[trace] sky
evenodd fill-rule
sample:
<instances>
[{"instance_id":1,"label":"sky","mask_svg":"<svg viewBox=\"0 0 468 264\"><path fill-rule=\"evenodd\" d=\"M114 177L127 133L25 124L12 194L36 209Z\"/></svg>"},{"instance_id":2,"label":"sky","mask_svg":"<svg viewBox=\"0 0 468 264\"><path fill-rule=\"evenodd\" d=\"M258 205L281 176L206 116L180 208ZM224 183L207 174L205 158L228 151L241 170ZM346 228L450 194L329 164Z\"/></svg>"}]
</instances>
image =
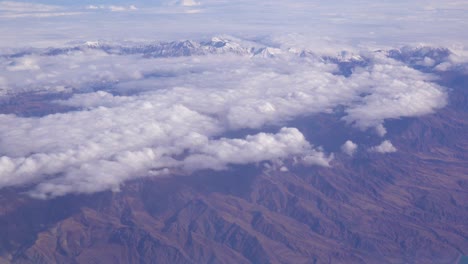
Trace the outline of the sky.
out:
<instances>
[{"instance_id":1,"label":"sky","mask_svg":"<svg viewBox=\"0 0 468 264\"><path fill-rule=\"evenodd\" d=\"M451 45L465 45L467 38L463 33L467 22L468 2L459 0L437 1L431 0L393 1L347 0L329 1L297 0L293 1L265 0L249 1L195 0L174 1L170 0L150 1L90 1L45 0L17 2L5 1L0 2L0 33L2 37L1 46L50 45L71 40L122 39L135 39L158 40L197 38L221 34L228 34L240 37L252 37L262 35L271 35L302 34L315 41L326 39L334 39L356 45L390 45L416 43Z\"/></svg>"},{"instance_id":2,"label":"sky","mask_svg":"<svg viewBox=\"0 0 468 264\"><path fill-rule=\"evenodd\" d=\"M438 111L447 105L448 89L437 84L436 74L419 71L414 66L425 67L437 73L460 67L467 69L466 36L460 33L466 24L468 3L464 1L302 1L160 1L58 1L0 2L0 108L17 98L44 98L44 106L63 111L27 116L20 112L0 114L0 187L27 186L27 193L33 197L43 199L75 193L90 193L108 190L117 191L126 181L142 177L168 177L175 171L191 172L204 169L225 170L237 165L254 164L264 161L282 165L287 160L289 165L333 167L335 156L343 154L352 157L362 151L372 155L391 155L398 152L385 128L385 120L426 115ZM321 142L312 142L298 129L288 124L297 118L319 114L336 114L340 108L341 121L351 128L377 137L381 143L372 145L351 138L339 143L343 147L337 152L321 147ZM155 49L161 41L188 40L193 42L179 42L197 51L191 56L159 56L142 52L146 46ZM388 50L403 47L400 51L419 55L410 64L390 58ZM349 76L341 72L339 62L350 62L356 64ZM175 52L178 46L165 43L162 51ZM76 47L64 52L49 52L59 47ZM238 137L236 131L250 131ZM438 56L427 55L433 49ZM445 50L438 47L451 48L445 56Z\"/></svg>"}]
</instances>

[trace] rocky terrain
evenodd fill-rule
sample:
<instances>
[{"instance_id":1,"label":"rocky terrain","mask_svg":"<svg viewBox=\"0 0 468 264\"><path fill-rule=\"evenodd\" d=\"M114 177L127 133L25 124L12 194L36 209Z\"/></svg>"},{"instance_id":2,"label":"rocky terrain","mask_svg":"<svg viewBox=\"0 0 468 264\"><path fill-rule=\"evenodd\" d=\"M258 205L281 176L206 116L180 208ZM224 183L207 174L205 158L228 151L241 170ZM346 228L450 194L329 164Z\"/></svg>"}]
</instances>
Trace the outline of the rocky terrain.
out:
<instances>
[{"instance_id":1,"label":"rocky terrain","mask_svg":"<svg viewBox=\"0 0 468 264\"><path fill-rule=\"evenodd\" d=\"M398 151L394 153L380 154L360 150L353 158L339 152L340 143L349 138L363 146L379 142L379 138L349 127L337 116L323 114L292 121L312 142L321 142L324 147L336 153L331 168L294 166L287 170L275 163L265 163L243 166L233 166L227 171L200 171L190 175L174 172L175 176L168 178L146 178L129 182L118 192L105 192L89 195L70 195L49 200L36 200L22 194L22 188L5 188L0 191L0 263L451 263L455 263L468 254L468 98L468 75L455 72L445 72L438 81L450 89L450 101L447 107L434 114L418 118L408 118L386 122L389 137ZM285 161L285 166L295 161Z\"/></svg>"}]
</instances>

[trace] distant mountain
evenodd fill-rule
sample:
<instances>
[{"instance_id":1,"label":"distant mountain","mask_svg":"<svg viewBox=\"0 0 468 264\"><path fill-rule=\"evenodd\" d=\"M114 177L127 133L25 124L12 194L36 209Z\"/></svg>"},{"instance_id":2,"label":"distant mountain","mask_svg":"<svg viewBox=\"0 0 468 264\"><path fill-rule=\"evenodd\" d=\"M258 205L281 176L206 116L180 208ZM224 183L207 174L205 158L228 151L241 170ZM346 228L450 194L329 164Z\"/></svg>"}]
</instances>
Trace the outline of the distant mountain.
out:
<instances>
[{"instance_id":1,"label":"distant mountain","mask_svg":"<svg viewBox=\"0 0 468 264\"><path fill-rule=\"evenodd\" d=\"M243 44L227 38L215 37L208 41L199 42L189 40L168 42L148 43L117 43L102 41L89 41L73 44L69 47L38 49L23 49L14 53L2 56L19 57L31 54L37 54L43 56L55 56L72 52L91 50L99 50L111 54L121 55L140 54L146 57L172 57L202 55L232 53L242 55L255 54L262 48L258 47L242 45Z\"/></svg>"},{"instance_id":2,"label":"distant mountain","mask_svg":"<svg viewBox=\"0 0 468 264\"><path fill-rule=\"evenodd\" d=\"M303 58L311 58L339 65L338 66L340 73L346 76L350 75L355 67L364 67L368 65L370 60L369 54L356 54L346 51L342 51L333 56L320 54L310 50L284 49L269 46L259 43L247 41L228 36L218 36L206 41L195 41L189 40L166 42L145 43L133 42L119 42L97 41L73 42L70 46L57 48L52 47L44 49L22 48L7 52L0 56L5 58L16 58L29 55L50 56L55 56L77 52L83 52L89 50L101 51L109 54L120 55L139 55L149 58L160 58L190 56L201 56L221 54L228 54L253 57L266 58L272 58L284 56L297 56ZM449 49L443 48L424 46L416 47L405 46L399 49L383 50L377 50L373 53L381 53L385 56L401 62L411 67L424 72L429 72L450 61L449 57L452 53Z\"/></svg>"},{"instance_id":3,"label":"distant mountain","mask_svg":"<svg viewBox=\"0 0 468 264\"><path fill-rule=\"evenodd\" d=\"M443 62L446 61L451 54L450 50L443 48L421 47L404 47L400 49L394 49L387 52L387 56L402 62L420 70L424 70L426 71Z\"/></svg>"},{"instance_id":4,"label":"distant mountain","mask_svg":"<svg viewBox=\"0 0 468 264\"><path fill-rule=\"evenodd\" d=\"M342 51L333 56L320 54L310 50L283 49L275 47L271 47L260 43L246 41L227 36L217 36L208 41L195 41L189 40L166 42L147 43L129 42L89 41L78 43L74 42L70 46L57 48L52 47L44 49L22 48L4 54L0 56L10 58L16 58L34 54L41 56L55 56L77 52L83 52L87 50L94 50L116 55L140 55L144 57L151 58L179 57L184 56L201 56L221 54L230 54L243 56L267 58L272 58L280 56L296 56L304 58L311 58L337 64L342 74L348 76L355 67L363 67L367 65L370 59L364 54L356 54L346 51ZM417 47L412 47L406 46L399 49L383 50L376 50L375 53L382 53L387 57L397 60L421 71L427 72L431 71L443 63L449 61L449 57L452 53L449 49L425 46Z\"/></svg>"},{"instance_id":5,"label":"distant mountain","mask_svg":"<svg viewBox=\"0 0 468 264\"><path fill-rule=\"evenodd\" d=\"M292 49L284 50L280 48L268 46L260 43L246 41L227 36L218 36L206 41L199 41L187 40L167 42L157 42L153 43L143 42L119 42L97 41L73 42L69 46L57 48L52 47L44 49L26 48L17 49L16 51L4 52L3 57L20 57L33 54L44 56L55 56L72 52L91 50L99 50L111 54L121 55L140 54L146 57L166 57L197 56L215 54L231 54L266 57L273 57L286 54L294 54L300 57L314 57L332 61L361 63L367 59L364 55L356 54L346 51L342 51L333 56L320 54L310 50L300 50ZM447 60L451 52L445 48L437 48L425 46L421 47L405 47L398 49L393 49L386 51L377 50L376 52L384 52L386 56L416 67L432 67Z\"/></svg>"}]
</instances>

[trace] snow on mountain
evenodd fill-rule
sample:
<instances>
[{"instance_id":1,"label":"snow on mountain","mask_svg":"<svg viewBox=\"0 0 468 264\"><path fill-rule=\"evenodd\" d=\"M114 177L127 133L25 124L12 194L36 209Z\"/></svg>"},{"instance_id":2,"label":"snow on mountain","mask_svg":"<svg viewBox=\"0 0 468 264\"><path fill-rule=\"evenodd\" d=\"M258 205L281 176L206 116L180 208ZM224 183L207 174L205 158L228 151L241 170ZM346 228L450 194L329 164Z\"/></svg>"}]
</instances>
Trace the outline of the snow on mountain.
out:
<instances>
[{"instance_id":1,"label":"snow on mountain","mask_svg":"<svg viewBox=\"0 0 468 264\"><path fill-rule=\"evenodd\" d=\"M98 51L113 55L123 56L128 55L142 56L144 58L162 58L196 56L219 55L228 54L236 56L242 56L263 59L269 59L288 56L323 62L336 65L338 69L337 73L347 77L351 75L356 67L367 67L374 56L381 56L402 62L412 68L426 72L436 69L452 68L450 61L452 52L445 48L438 48L424 46L416 47L403 47L399 49L368 51L363 51L359 53L343 50L337 50L335 54L327 53L321 53L320 51L303 49L291 47L283 48L273 47L257 42L245 40L226 35L220 35L204 41L186 40L166 42L138 42L128 41L116 42L99 40L76 42L70 42L68 46L62 47L52 47L44 49L32 48L18 48L5 51L0 56L7 59L19 58L27 56L55 56L72 54L76 52L87 52Z\"/></svg>"},{"instance_id":2,"label":"snow on mountain","mask_svg":"<svg viewBox=\"0 0 468 264\"><path fill-rule=\"evenodd\" d=\"M424 71L428 71L436 66L449 60L451 53L447 48L435 47L437 48L424 46L414 47L405 46L399 49L393 49L386 52L386 55L391 58L402 62L409 65L414 68Z\"/></svg>"},{"instance_id":3,"label":"snow on mountain","mask_svg":"<svg viewBox=\"0 0 468 264\"><path fill-rule=\"evenodd\" d=\"M21 57L26 55L35 54L43 56L53 56L70 53L75 51L100 50L109 54L121 55L140 54L146 57L166 57L197 56L219 54L230 54L254 57L271 58L286 54L291 54L299 57L316 59L333 63L349 64L361 66L365 65L367 60L366 56L347 51L337 51L336 55L322 54L318 51L314 51L294 48L283 49L275 47L271 47L260 43L239 39L229 36L222 35L216 36L207 41L201 41L187 40L167 42L132 42L128 41L122 42L96 41L70 42L69 46L61 47L52 47L45 49L38 49L26 48L10 50L3 53L2 57ZM448 60L448 58L452 53L447 48L437 48L422 46L420 47L403 47L400 49L393 49L385 51L378 50L375 52L383 52L385 56L402 62L418 69L432 68Z\"/></svg>"},{"instance_id":4,"label":"snow on mountain","mask_svg":"<svg viewBox=\"0 0 468 264\"><path fill-rule=\"evenodd\" d=\"M254 56L265 58L273 58L280 55L281 54L283 54L283 52L281 49L277 48L265 47L267 48L263 48L255 52Z\"/></svg>"}]
</instances>

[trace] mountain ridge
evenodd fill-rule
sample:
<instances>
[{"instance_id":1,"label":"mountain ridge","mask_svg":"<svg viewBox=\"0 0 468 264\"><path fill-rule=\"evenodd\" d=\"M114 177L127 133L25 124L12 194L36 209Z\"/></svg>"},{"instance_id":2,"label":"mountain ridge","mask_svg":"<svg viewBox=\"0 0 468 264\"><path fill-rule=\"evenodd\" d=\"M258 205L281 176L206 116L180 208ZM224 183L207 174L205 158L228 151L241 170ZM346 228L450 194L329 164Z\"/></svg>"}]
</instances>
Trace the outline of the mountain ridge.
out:
<instances>
[{"instance_id":1,"label":"mountain ridge","mask_svg":"<svg viewBox=\"0 0 468 264\"><path fill-rule=\"evenodd\" d=\"M465 135L468 128L466 112L461 112L454 103L434 114L422 117L393 120L386 123L390 137L399 152L388 154L374 154L361 149L352 157L338 153L330 168L294 166L287 171L261 163L234 167L224 172L200 171L191 176L182 174L169 178L150 178L131 181L123 186L121 192L113 193L109 191L90 195L71 195L47 201L32 200L14 191L1 190L0 197L9 201L11 205L0 212L1 254L7 262L18 263L151 263L155 261L165 263L355 263L370 262L393 263L453 263L468 252L468 236L466 223L468 219L466 149L468 145ZM448 75L440 81L454 89L450 94L451 101L468 98L468 94L463 82L452 83L454 79ZM320 118L321 134L326 135L337 121L337 117L326 115ZM351 130L340 130L347 138L359 136ZM299 127L309 139L313 133L303 129L307 122L301 122L304 127Z\"/></svg>"}]
</instances>

